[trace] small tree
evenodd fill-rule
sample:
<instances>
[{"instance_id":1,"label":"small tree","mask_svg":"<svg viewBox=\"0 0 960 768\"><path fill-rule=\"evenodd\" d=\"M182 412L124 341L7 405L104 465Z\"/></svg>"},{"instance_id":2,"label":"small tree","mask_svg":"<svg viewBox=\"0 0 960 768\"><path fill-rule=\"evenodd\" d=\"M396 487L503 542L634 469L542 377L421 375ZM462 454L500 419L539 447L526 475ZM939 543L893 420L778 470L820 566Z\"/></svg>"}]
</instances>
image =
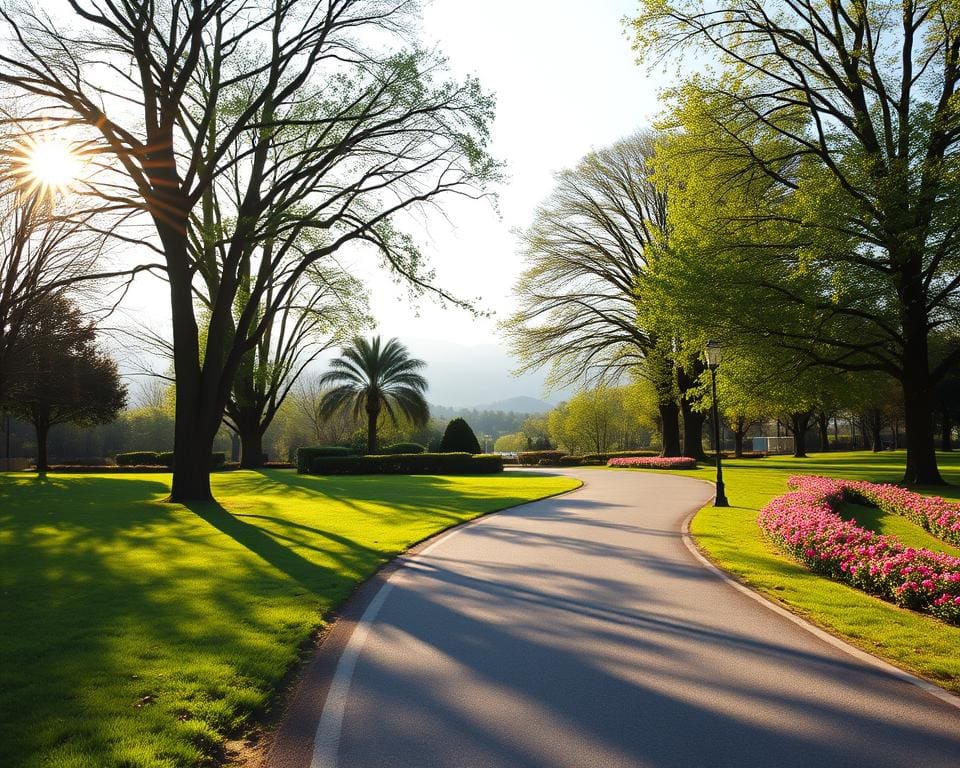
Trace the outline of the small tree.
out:
<instances>
[{"instance_id":1,"label":"small tree","mask_svg":"<svg viewBox=\"0 0 960 768\"><path fill-rule=\"evenodd\" d=\"M37 435L37 470L42 473L48 468L47 441L49 429L56 424L71 423L81 426L92 426L113 421L126 403L126 389L120 380L115 362L96 348L94 327L84 320L79 308L63 295L48 295L33 304L23 325L22 343L16 364L12 368L11 385L8 390L6 406L12 413L32 423Z\"/></svg>"},{"instance_id":2,"label":"small tree","mask_svg":"<svg viewBox=\"0 0 960 768\"><path fill-rule=\"evenodd\" d=\"M330 416L344 409L350 409L357 419L365 412L367 419L367 452L373 454L376 450L378 422L383 411L395 425L401 415L417 426L423 426L429 421L429 408L424 396L428 383L418 371L426 365L422 360L411 358L406 348L395 338L382 345L378 335L370 341L357 337L342 352L342 356L331 361L331 370L319 380L321 388L332 387L323 397L320 407L321 416Z\"/></svg>"},{"instance_id":3,"label":"small tree","mask_svg":"<svg viewBox=\"0 0 960 768\"><path fill-rule=\"evenodd\" d=\"M447 426L442 439L440 449L441 453L466 452L473 454L481 454L481 447L472 429L463 418L457 417L450 421Z\"/></svg>"}]
</instances>

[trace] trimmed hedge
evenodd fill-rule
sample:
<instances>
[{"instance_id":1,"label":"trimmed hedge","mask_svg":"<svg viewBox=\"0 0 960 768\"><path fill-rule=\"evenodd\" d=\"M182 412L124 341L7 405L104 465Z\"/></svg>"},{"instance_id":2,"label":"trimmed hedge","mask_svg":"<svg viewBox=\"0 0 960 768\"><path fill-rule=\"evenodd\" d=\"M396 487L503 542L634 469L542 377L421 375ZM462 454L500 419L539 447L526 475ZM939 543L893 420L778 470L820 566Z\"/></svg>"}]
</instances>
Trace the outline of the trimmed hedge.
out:
<instances>
[{"instance_id":1,"label":"trimmed hedge","mask_svg":"<svg viewBox=\"0 0 960 768\"><path fill-rule=\"evenodd\" d=\"M352 447L334 446L317 446L315 447L302 447L297 449L296 454L296 468L298 474L306 474L311 472L313 459L320 457L345 457L357 455L357 451Z\"/></svg>"},{"instance_id":2,"label":"trimmed hedge","mask_svg":"<svg viewBox=\"0 0 960 768\"><path fill-rule=\"evenodd\" d=\"M130 452L120 453L116 455L116 461L118 466L157 466L162 464L159 458L159 454L154 451L134 451Z\"/></svg>"},{"instance_id":3,"label":"trimmed hedge","mask_svg":"<svg viewBox=\"0 0 960 768\"><path fill-rule=\"evenodd\" d=\"M170 468L160 465L103 465L99 466L91 465L77 465L58 464L48 466L47 473L94 474L125 474L148 473L168 473ZM31 467L31 471L36 471L35 467Z\"/></svg>"},{"instance_id":4,"label":"trimmed hedge","mask_svg":"<svg viewBox=\"0 0 960 768\"><path fill-rule=\"evenodd\" d=\"M407 442L402 442L383 447L380 452L383 455L412 454L420 454L426 451L426 447L417 443Z\"/></svg>"},{"instance_id":5,"label":"trimmed hedge","mask_svg":"<svg viewBox=\"0 0 960 768\"><path fill-rule=\"evenodd\" d=\"M139 466L162 467L168 469L173 468L174 452L133 451L116 455L117 466ZM210 456L210 470L223 469L227 458L225 452L213 452Z\"/></svg>"},{"instance_id":6,"label":"trimmed hedge","mask_svg":"<svg viewBox=\"0 0 960 768\"><path fill-rule=\"evenodd\" d=\"M488 454L474 455L465 452L436 454L432 453L355 456L316 456L311 461L311 473L324 475L337 474L489 474L503 471L503 462L501 456Z\"/></svg>"},{"instance_id":7,"label":"trimmed hedge","mask_svg":"<svg viewBox=\"0 0 960 768\"><path fill-rule=\"evenodd\" d=\"M549 461L557 464L561 458L567 455L566 452L558 450L546 450L542 451L518 452L518 459L521 465L540 465L544 461Z\"/></svg>"}]
</instances>

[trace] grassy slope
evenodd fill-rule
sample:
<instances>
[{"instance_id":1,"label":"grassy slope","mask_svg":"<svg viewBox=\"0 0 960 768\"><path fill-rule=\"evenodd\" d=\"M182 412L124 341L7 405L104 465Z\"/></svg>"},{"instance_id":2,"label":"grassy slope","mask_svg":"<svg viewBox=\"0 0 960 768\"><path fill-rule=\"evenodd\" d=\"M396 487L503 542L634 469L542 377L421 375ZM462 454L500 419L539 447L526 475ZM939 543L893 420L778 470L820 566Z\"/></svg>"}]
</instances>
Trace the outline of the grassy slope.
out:
<instances>
[{"instance_id":1,"label":"grassy slope","mask_svg":"<svg viewBox=\"0 0 960 768\"><path fill-rule=\"evenodd\" d=\"M700 548L719 565L759 591L833 633L901 667L932 680L953 691L960 692L960 629L923 615L907 611L810 572L764 540L756 523L757 512L768 500L786 491L786 479L792 474L819 474L882 482L898 482L902 477L905 455L901 452L817 454L807 459L777 458L724 461L724 477L728 499L734 506L727 509L706 507L695 517L691 529ZM901 518L881 515L872 509L867 516L857 516L858 523L900 536L921 547L937 541L937 549L950 551L948 547ZM951 498L960 499L960 454L940 454L941 471L952 486L927 490ZM715 468L705 467L685 474L708 480L715 478Z\"/></svg>"},{"instance_id":2,"label":"grassy slope","mask_svg":"<svg viewBox=\"0 0 960 768\"><path fill-rule=\"evenodd\" d=\"M477 515L569 489L577 484L566 478L524 475L483 477L301 477L284 471L226 473L213 477L219 504L191 509L163 503L170 475L54 475L43 481L30 477L0 474L0 670L0 766L190 766L218 751L223 735L240 731L249 717L268 706L272 693L325 613L342 601L363 578L397 553L433 533Z\"/></svg>"}]
</instances>

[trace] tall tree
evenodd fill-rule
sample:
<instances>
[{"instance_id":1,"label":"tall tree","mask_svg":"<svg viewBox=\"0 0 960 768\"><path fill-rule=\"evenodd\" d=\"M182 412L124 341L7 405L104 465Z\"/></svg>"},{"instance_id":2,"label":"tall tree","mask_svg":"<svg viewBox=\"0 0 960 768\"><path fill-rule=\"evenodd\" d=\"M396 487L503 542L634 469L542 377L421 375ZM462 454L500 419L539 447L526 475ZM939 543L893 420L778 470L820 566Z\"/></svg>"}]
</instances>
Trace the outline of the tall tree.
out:
<instances>
[{"instance_id":1,"label":"tall tree","mask_svg":"<svg viewBox=\"0 0 960 768\"><path fill-rule=\"evenodd\" d=\"M519 309L501 325L526 370L549 366L551 383L562 385L583 381L594 383L615 378L653 356L646 369L661 390L662 443L665 455L680 455L680 441L671 344L638 320L638 305L644 301L639 279L650 267L657 243L668 236L667 199L651 180L649 164L657 143L654 134L640 133L605 149L589 153L576 168L558 174L553 192L537 210L532 224L521 236L523 255L528 265L513 289Z\"/></svg>"},{"instance_id":2,"label":"tall tree","mask_svg":"<svg viewBox=\"0 0 960 768\"><path fill-rule=\"evenodd\" d=\"M406 348L395 338L382 345L380 337L376 336L370 341L357 337L342 352L342 356L331 361L331 370L320 379L322 387L331 387L324 396L321 405L321 414L331 415L343 409L349 409L357 420L365 414L367 427L367 453L376 453L378 424L382 412L396 425L400 416L408 419L416 426L424 426L429 419L429 408L424 396L427 386L426 379L418 372L427 365L421 360L410 357Z\"/></svg>"},{"instance_id":3,"label":"tall tree","mask_svg":"<svg viewBox=\"0 0 960 768\"><path fill-rule=\"evenodd\" d=\"M678 109L698 118L681 122L693 135L686 145L698 170L711 169L715 160L729 171L723 191L739 188L762 175L768 184L764 205L748 205L712 225L738 239L748 225L781 224L780 236L745 254L757 292L743 280L739 284L756 305L798 306L806 312L799 324L772 323L763 331L821 364L854 371L877 370L898 378L902 386L907 430L906 483L939 483L931 414L931 389L960 358L960 350L939 361L930 360L929 333L939 325L960 323L960 226L955 215L960 201L957 148L960 137L957 85L960 80L960 18L953 4L933 0L892 4L878 0L851 0L824 4L750 1L704 4L690 0L644 0L634 25L637 51L649 61L687 50L712 51L720 65L719 75L695 75L676 93ZM798 268L784 276L784 262ZM794 279L802 270L809 278Z\"/></svg>"},{"instance_id":4,"label":"tall tree","mask_svg":"<svg viewBox=\"0 0 960 768\"><path fill-rule=\"evenodd\" d=\"M126 403L126 387L121 383L115 362L96 347L94 326L85 319L77 306L61 294L50 294L31 303L21 330L30 340L18 349L16 361L4 405L14 414L34 425L37 439L37 471L44 472L48 468L47 441L50 427L66 423L88 427L113 421Z\"/></svg>"},{"instance_id":5,"label":"tall tree","mask_svg":"<svg viewBox=\"0 0 960 768\"><path fill-rule=\"evenodd\" d=\"M243 468L259 468L263 462L263 437L289 393L304 371L322 352L350 337L366 321L362 286L338 267L324 270L315 268L305 274L302 287L295 291L288 302L275 313L273 322L242 362L235 378L226 409L225 423L239 436L241 445L240 462Z\"/></svg>"},{"instance_id":6,"label":"tall tree","mask_svg":"<svg viewBox=\"0 0 960 768\"><path fill-rule=\"evenodd\" d=\"M65 287L89 279L105 246L105 237L82 207L65 200L60 190L50 189L32 175L29 157L20 143L8 136L0 140L0 399L2 399L11 355L15 355L34 305L48 297L62 292Z\"/></svg>"},{"instance_id":7,"label":"tall tree","mask_svg":"<svg viewBox=\"0 0 960 768\"><path fill-rule=\"evenodd\" d=\"M395 223L400 212L433 205L447 192L474 196L498 171L485 149L494 104L474 80L444 81L440 55L407 44L416 3L372 0L311 0L295 3L248 2L244 0L118 4L70 0L71 17L64 26L27 7L1 13L7 39L0 55L0 82L35 97L50 128L80 131L102 163L117 170L111 182L94 186L109 204L144 212L152 224L169 283L176 379L176 433L172 501L211 499L207 459L239 366L270 326L275 310L287 304L304 272L348 243L367 244L414 287L433 287L415 244ZM212 193L217 184L234 184L237 209L216 214ZM300 243L303 231L315 235L311 248L293 259L286 248L265 249L265 243ZM198 310L197 290L204 292L210 307ZM239 293L244 292L243 310L234 315Z\"/></svg>"}]
</instances>

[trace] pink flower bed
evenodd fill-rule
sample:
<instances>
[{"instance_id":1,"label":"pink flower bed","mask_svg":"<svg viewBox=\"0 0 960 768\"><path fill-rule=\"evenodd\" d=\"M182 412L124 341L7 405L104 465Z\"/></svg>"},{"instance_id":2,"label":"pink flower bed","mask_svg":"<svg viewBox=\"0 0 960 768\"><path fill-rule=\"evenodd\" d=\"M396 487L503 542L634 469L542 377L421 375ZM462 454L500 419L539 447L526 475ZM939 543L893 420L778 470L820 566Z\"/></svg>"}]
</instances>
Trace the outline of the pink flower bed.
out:
<instances>
[{"instance_id":1,"label":"pink flower bed","mask_svg":"<svg viewBox=\"0 0 960 768\"><path fill-rule=\"evenodd\" d=\"M906 547L896 537L879 535L858 526L855 522L843 520L834 510L842 501L867 499L862 489L852 490L850 481L808 476L794 476L787 482L794 490L773 500L760 511L757 522L768 537L814 570L904 606L929 613L951 623L960 624L960 559L940 552Z\"/></svg>"},{"instance_id":2,"label":"pink flower bed","mask_svg":"<svg viewBox=\"0 0 960 768\"><path fill-rule=\"evenodd\" d=\"M695 469L697 465L695 459L686 457L621 457L608 459L607 466L614 467L660 469Z\"/></svg>"}]
</instances>

